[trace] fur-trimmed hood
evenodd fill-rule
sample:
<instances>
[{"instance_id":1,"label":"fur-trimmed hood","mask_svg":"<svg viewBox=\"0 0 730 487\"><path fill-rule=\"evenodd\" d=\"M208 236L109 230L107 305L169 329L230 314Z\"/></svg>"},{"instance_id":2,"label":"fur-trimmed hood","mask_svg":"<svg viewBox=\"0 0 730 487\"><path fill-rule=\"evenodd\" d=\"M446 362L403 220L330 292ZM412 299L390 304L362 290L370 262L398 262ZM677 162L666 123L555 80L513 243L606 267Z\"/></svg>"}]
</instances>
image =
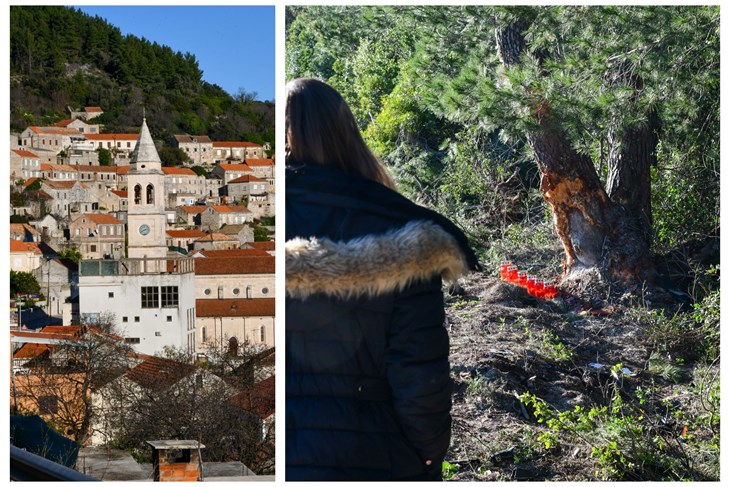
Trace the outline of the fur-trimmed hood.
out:
<instances>
[{"instance_id":1,"label":"fur-trimmed hood","mask_svg":"<svg viewBox=\"0 0 730 487\"><path fill-rule=\"evenodd\" d=\"M373 297L402 289L410 283L429 279L437 275L448 281L453 281L470 269L469 260L454 237L434 222L423 220L409 222L404 226L379 235L368 235L339 243L325 238L295 238L285 243L286 291L288 297L305 298L311 294L320 293L341 298Z\"/></svg>"}]
</instances>

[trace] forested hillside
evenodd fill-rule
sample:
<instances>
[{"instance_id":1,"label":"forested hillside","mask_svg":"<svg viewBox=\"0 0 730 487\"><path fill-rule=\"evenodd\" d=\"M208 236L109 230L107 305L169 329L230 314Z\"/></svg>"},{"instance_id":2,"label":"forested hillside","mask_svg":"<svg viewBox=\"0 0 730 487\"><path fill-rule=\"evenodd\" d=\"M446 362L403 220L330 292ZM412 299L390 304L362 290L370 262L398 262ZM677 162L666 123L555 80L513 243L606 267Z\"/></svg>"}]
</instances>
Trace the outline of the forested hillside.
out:
<instances>
[{"instance_id":1,"label":"forested hillside","mask_svg":"<svg viewBox=\"0 0 730 487\"><path fill-rule=\"evenodd\" d=\"M463 290L449 299L452 374L455 380L453 441L443 476L456 480L518 479L549 480L719 480L720 10L715 6L377 7L344 6L287 8L286 77L319 77L337 89L349 104L369 145L390 168L402 193L447 215L467 231L486 271L463 283ZM536 299L519 286L500 279L500 262L506 259L528 273L558 282L557 299Z\"/></svg>"},{"instance_id":2,"label":"forested hillside","mask_svg":"<svg viewBox=\"0 0 730 487\"><path fill-rule=\"evenodd\" d=\"M97 121L106 125L106 132L128 132L139 126L144 108L151 131L161 138L180 133L207 134L214 140L245 140L260 143L269 142L274 148L274 103L254 100L252 94L243 91L232 97L218 86L204 81L194 54L175 52L170 48L131 35L123 36L118 28L97 17L91 17L73 8L50 6L12 6L10 10L11 129L20 131L29 125L47 125L69 117L67 107L101 106L105 113Z\"/></svg>"}]
</instances>

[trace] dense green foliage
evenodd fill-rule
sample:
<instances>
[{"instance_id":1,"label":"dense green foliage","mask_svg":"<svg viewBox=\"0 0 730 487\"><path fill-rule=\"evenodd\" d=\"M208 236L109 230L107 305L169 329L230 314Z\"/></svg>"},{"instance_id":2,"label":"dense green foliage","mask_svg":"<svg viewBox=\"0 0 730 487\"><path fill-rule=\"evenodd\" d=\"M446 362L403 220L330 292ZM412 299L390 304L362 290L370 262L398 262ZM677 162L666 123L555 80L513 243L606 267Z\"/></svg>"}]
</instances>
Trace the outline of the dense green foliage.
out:
<instances>
[{"instance_id":1,"label":"dense green foliage","mask_svg":"<svg viewBox=\"0 0 730 487\"><path fill-rule=\"evenodd\" d=\"M287 78L311 76L326 80L341 92L350 105L370 145L395 173L402 191L440 208L475 233L493 237L482 223L499 226L516 218L539 218L545 211L528 197L539 181L524 136L534 128L534 109L544 99L576 149L591 156L600 176L605 179L610 135L647 122L651 112L657 116L661 125L657 162L652 171L655 250L663 252L693 238L705 237L719 227L719 7L482 7L347 7L293 7L287 10ZM518 18L528 22L526 53L520 65L503 68L496 51L495 27Z\"/></svg>"},{"instance_id":2,"label":"dense green foliage","mask_svg":"<svg viewBox=\"0 0 730 487\"><path fill-rule=\"evenodd\" d=\"M175 52L170 48L131 35L123 36L120 30L98 17L91 17L73 8L54 6L12 6L10 15L11 129L21 130L30 125L48 125L68 117L67 107L101 106L105 113L95 121L105 124L108 132L124 132L138 128L144 108L151 131L163 138L179 133L206 134L215 140L247 140L274 145L274 105L272 101L260 102L243 92L233 97L216 85L204 81L194 54Z\"/></svg>"},{"instance_id":3,"label":"dense green foliage","mask_svg":"<svg viewBox=\"0 0 730 487\"><path fill-rule=\"evenodd\" d=\"M10 270L10 296L13 297L18 294L36 294L40 292L40 287L34 275L28 272L16 271Z\"/></svg>"}]
</instances>

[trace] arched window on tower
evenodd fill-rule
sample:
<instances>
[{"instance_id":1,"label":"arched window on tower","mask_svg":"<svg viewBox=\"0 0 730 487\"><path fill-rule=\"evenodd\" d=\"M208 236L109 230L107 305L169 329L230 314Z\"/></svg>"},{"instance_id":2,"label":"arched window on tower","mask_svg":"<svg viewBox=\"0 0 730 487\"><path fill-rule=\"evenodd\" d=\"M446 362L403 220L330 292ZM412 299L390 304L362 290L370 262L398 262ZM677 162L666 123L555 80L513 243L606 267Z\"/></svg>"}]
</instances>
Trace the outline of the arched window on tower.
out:
<instances>
[{"instance_id":1,"label":"arched window on tower","mask_svg":"<svg viewBox=\"0 0 730 487\"><path fill-rule=\"evenodd\" d=\"M137 204L141 204L141 187L138 183L134 188L134 203Z\"/></svg>"},{"instance_id":2,"label":"arched window on tower","mask_svg":"<svg viewBox=\"0 0 730 487\"><path fill-rule=\"evenodd\" d=\"M146 190L146 204L150 205L154 204L154 187L152 184L148 184Z\"/></svg>"}]
</instances>

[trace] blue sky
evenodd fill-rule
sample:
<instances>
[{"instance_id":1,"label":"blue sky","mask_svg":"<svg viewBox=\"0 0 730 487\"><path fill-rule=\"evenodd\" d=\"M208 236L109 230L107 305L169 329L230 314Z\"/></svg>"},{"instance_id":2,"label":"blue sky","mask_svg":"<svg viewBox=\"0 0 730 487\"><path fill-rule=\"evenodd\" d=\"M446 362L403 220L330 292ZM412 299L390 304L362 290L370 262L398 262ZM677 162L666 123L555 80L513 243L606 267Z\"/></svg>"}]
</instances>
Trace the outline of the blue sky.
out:
<instances>
[{"instance_id":1,"label":"blue sky","mask_svg":"<svg viewBox=\"0 0 730 487\"><path fill-rule=\"evenodd\" d=\"M249 93L256 92L258 100L275 100L275 7L239 6L131 6L81 6L75 7L91 16L98 16L120 29L123 35L129 34L168 46L176 51L189 52L195 56L205 81L218 85L234 96L241 88Z\"/></svg>"}]
</instances>

